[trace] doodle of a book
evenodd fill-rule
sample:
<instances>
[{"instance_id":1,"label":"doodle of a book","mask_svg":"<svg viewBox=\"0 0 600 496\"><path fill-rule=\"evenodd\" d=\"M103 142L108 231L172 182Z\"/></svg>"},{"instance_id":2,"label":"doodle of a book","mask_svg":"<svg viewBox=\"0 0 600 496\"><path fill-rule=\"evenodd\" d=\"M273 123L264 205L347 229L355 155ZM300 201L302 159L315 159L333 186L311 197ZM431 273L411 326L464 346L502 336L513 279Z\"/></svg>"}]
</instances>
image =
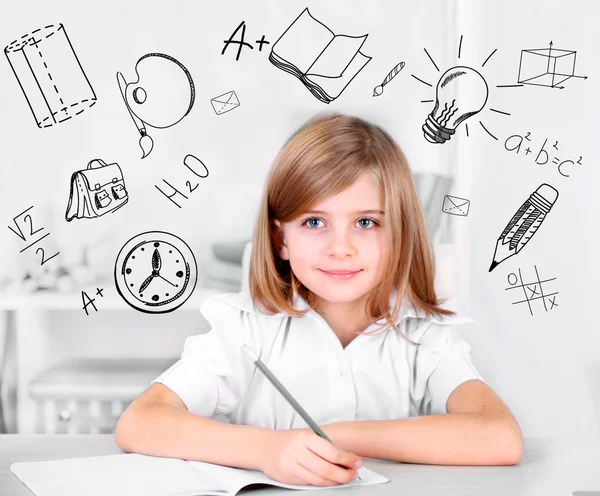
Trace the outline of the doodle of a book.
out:
<instances>
[{"instance_id":1,"label":"doodle of a book","mask_svg":"<svg viewBox=\"0 0 600 496\"><path fill-rule=\"evenodd\" d=\"M292 74L298 78L316 98L325 103L329 103L338 97L353 79L372 58L361 53L360 50L368 35L354 37L345 35L335 35L327 26L313 18L307 7L294 21L279 38L272 47L269 59L276 67Z\"/></svg>"}]
</instances>

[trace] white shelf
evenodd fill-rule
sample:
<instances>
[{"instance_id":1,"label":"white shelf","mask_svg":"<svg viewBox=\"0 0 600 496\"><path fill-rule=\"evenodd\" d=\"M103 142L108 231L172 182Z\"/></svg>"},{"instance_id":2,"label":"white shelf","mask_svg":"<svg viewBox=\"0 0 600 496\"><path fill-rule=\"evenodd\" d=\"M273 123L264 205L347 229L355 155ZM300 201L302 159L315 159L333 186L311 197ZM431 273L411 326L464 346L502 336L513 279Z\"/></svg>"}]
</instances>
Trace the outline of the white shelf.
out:
<instances>
[{"instance_id":1,"label":"white shelf","mask_svg":"<svg viewBox=\"0 0 600 496\"><path fill-rule=\"evenodd\" d=\"M0 292L0 310L20 310L24 309L39 310L83 310L82 293L64 293L48 291L30 293L6 293ZM95 305L103 310L133 310L116 292L115 288L98 282L97 286L104 289L102 297L96 294L96 286L87 288L86 292L90 298L95 299ZM227 293L223 290L201 287L196 287L194 292L186 302L174 311L198 311L202 302L207 298L213 295ZM90 305L87 310L94 310Z\"/></svg>"},{"instance_id":2,"label":"white shelf","mask_svg":"<svg viewBox=\"0 0 600 496\"><path fill-rule=\"evenodd\" d=\"M30 434L35 433L36 421L36 403L30 394L29 387L32 380L53 363L52 354L48 352L55 334L49 323L46 313L54 311L83 312L83 305L81 293L62 293L54 291L44 291L28 293L0 292L0 317L4 317L2 312L14 312L15 339L17 374L17 415L16 419L18 432ZM89 297L94 299L98 311L127 311L133 314L142 314L126 303L120 296L113 285L106 282L86 285L85 290ZM195 312L199 314L202 303L207 297L228 292L217 288L209 288L198 285L191 296L174 312ZM0 341L7 330L8 319L0 318ZM103 288L104 297L96 295L96 287ZM188 317L194 318L193 314L187 313ZM94 312L93 308L88 307L88 311Z\"/></svg>"}]
</instances>

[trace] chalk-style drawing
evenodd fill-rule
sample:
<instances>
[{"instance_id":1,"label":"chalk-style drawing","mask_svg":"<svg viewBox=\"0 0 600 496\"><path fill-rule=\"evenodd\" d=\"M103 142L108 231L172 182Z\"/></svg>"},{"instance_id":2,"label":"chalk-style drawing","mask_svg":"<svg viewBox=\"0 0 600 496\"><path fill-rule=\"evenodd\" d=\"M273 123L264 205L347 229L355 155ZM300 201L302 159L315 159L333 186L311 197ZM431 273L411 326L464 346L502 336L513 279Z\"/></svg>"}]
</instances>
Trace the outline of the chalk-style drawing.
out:
<instances>
[{"instance_id":1,"label":"chalk-style drawing","mask_svg":"<svg viewBox=\"0 0 600 496\"><path fill-rule=\"evenodd\" d=\"M183 164L195 175L201 178L206 178L209 174L208 168L206 166L202 161L193 155L189 154L184 157ZM168 199L179 208L181 209L181 206L173 198L178 194L187 200L188 197L164 179L162 179L164 183L172 189L172 193L168 194L156 185L155 188L163 194ZM194 185L192 185L191 181L187 180L186 185L190 193L194 192L198 188L199 184L198 182ZM201 174L195 171L193 167L205 169L206 174Z\"/></svg>"},{"instance_id":2,"label":"chalk-style drawing","mask_svg":"<svg viewBox=\"0 0 600 496\"><path fill-rule=\"evenodd\" d=\"M221 52L221 55L224 55L227 49L231 44L238 45L238 49L236 57L236 61L238 61L243 48L248 48L252 50L254 47L249 43L245 41L246 27L245 21L242 21L237 27L227 40L224 40L224 46ZM268 45L271 43L265 39L265 35L263 34L260 40L255 41L259 47L259 52L262 52L263 45ZM236 39L236 35L241 28L241 39Z\"/></svg>"},{"instance_id":3,"label":"chalk-style drawing","mask_svg":"<svg viewBox=\"0 0 600 496\"><path fill-rule=\"evenodd\" d=\"M422 127L425 139L432 143L443 143L450 139L455 132L457 126L483 109L488 99L488 86L482 75L476 70L466 66L456 66L447 70L439 79L436 89L436 101L433 109Z\"/></svg>"},{"instance_id":4,"label":"chalk-style drawing","mask_svg":"<svg viewBox=\"0 0 600 496\"><path fill-rule=\"evenodd\" d=\"M256 42L259 46L259 52L263 51L262 50L263 45L267 45L271 43L269 41L265 39L265 35L263 34L259 40L255 40L255 44Z\"/></svg>"},{"instance_id":5,"label":"chalk-style drawing","mask_svg":"<svg viewBox=\"0 0 600 496\"><path fill-rule=\"evenodd\" d=\"M32 218L32 214L28 213L33 207L33 205L28 208L14 217L13 218L16 230L10 226L6 226L24 242L29 243L26 247L20 250L20 254L26 250L50 235L50 232L47 233L30 243L30 239L39 232L44 230L44 226L34 230L34 222ZM38 247L35 253L37 254L41 252L41 258L40 265L43 265L50 260L56 257L61 252L58 252L46 259L44 248ZM29 228L23 231L16 219L21 219L23 223Z\"/></svg>"},{"instance_id":6,"label":"chalk-style drawing","mask_svg":"<svg viewBox=\"0 0 600 496\"><path fill-rule=\"evenodd\" d=\"M145 313L165 313L170 312L181 306L192 294L196 286L198 269L195 258L189 246L180 238L172 234L160 231L152 231L138 234L125 243L116 258L114 276L117 291L130 306Z\"/></svg>"},{"instance_id":7,"label":"chalk-style drawing","mask_svg":"<svg viewBox=\"0 0 600 496\"><path fill-rule=\"evenodd\" d=\"M443 200L442 211L448 214L462 216L467 216L469 211L470 205L470 200L449 195L445 195Z\"/></svg>"},{"instance_id":8,"label":"chalk-style drawing","mask_svg":"<svg viewBox=\"0 0 600 496\"><path fill-rule=\"evenodd\" d=\"M336 35L324 24L314 18L306 7L272 46L269 58L270 62L278 68L296 76L317 99L327 104L339 97L348 85L372 58L361 53L361 49L368 35L358 36Z\"/></svg>"},{"instance_id":9,"label":"chalk-style drawing","mask_svg":"<svg viewBox=\"0 0 600 496\"><path fill-rule=\"evenodd\" d=\"M518 80L520 84L532 85L563 89L562 83L571 78L578 78L587 79L587 76L583 76L575 75L575 68L577 52L572 50L565 50L553 48L553 44L551 40L549 48L539 49L522 49L519 63Z\"/></svg>"},{"instance_id":10,"label":"chalk-style drawing","mask_svg":"<svg viewBox=\"0 0 600 496\"><path fill-rule=\"evenodd\" d=\"M98 310L95 304L96 299L94 298L90 298L86 292L85 291L81 291L82 301L83 305L82 309L85 311L86 315L90 316L89 315L87 308L87 307L91 305L97 313ZM104 289L102 288L95 288L97 289L96 294L103 298L104 296L102 293Z\"/></svg>"},{"instance_id":11,"label":"chalk-style drawing","mask_svg":"<svg viewBox=\"0 0 600 496\"><path fill-rule=\"evenodd\" d=\"M209 171L205 164L198 158L191 154L187 154L184 158L183 162L186 167L194 174L201 178L205 178L209 176ZM194 167L198 168L202 167L205 170L206 174L200 174L194 170Z\"/></svg>"},{"instance_id":12,"label":"chalk-style drawing","mask_svg":"<svg viewBox=\"0 0 600 496\"><path fill-rule=\"evenodd\" d=\"M38 127L45 128L64 122L70 119L96 104L97 98L66 33L65 27L61 24L39 28L14 40L4 48L5 55L26 99Z\"/></svg>"},{"instance_id":13,"label":"chalk-style drawing","mask_svg":"<svg viewBox=\"0 0 600 496\"><path fill-rule=\"evenodd\" d=\"M166 184L166 185L170 187L172 191L171 194L168 194L164 191L157 185L155 183L155 188L159 191L168 199L179 208L181 209L181 205L180 205L174 200L173 199L177 194L181 195L184 199L188 200L188 197L174 186L164 179L161 180Z\"/></svg>"},{"instance_id":14,"label":"chalk-style drawing","mask_svg":"<svg viewBox=\"0 0 600 496\"><path fill-rule=\"evenodd\" d=\"M461 64L452 67L442 74L436 86L436 99L421 100L421 103L431 103L435 101L434 107L422 127L425 139L432 143L441 144L449 140L455 133L458 126L464 121L465 136L469 137L469 127L466 120L482 111L488 100L489 90L486 80L479 72L471 67ZM424 51L437 72L441 72L438 66L425 47ZM499 140L487 128L480 119L479 124L492 139ZM414 79L431 88L433 85L411 73ZM481 65L483 68L498 49L494 49ZM458 50L458 59L462 58L461 53L463 36L461 34ZM503 115L511 114L490 107L490 111Z\"/></svg>"},{"instance_id":15,"label":"chalk-style drawing","mask_svg":"<svg viewBox=\"0 0 600 496\"><path fill-rule=\"evenodd\" d=\"M75 172L71 175L69 198L65 216L66 221L70 222L75 218L97 218L109 212L114 212L126 204L129 199L121 169L117 163L107 164L102 159L94 159L88 163L87 168Z\"/></svg>"},{"instance_id":16,"label":"chalk-style drawing","mask_svg":"<svg viewBox=\"0 0 600 496\"><path fill-rule=\"evenodd\" d=\"M380 96L383 92L384 86L390 82L404 67L406 63L401 62L395 66L387 75L382 83L374 88L373 93L373 97Z\"/></svg>"},{"instance_id":17,"label":"chalk-style drawing","mask_svg":"<svg viewBox=\"0 0 600 496\"><path fill-rule=\"evenodd\" d=\"M529 241L537 231L555 203L559 195L558 191L553 187L543 182L530 196L521 206L513 216L498 239L496 245L492 262L488 272L490 272L498 265L506 259L519 253Z\"/></svg>"},{"instance_id":18,"label":"chalk-style drawing","mask_svg":"<svg viewBox=\"0 0 600 496\"><path fill-rule=\"evenodd\" d=\"M525 156L532 154L532 158L538 166L543 166L549 162L552 154L553 156L553 149L559 151L558 140L551 140L555 143L546 147L548 141L547 137L536 155L530 146L531 141L531 131L526 134L522 135L518 134L514 134L510 136L505 140L504 145L505 149L510 152L515 152L519 154L523 144L523 149ZM576 165L583 166L581 154L576 162L575 157L572 159L562 159L558 156L552 157L552 163L557 165L557 169L560 175L564 177L570 177L570 174L563 173L562 168L567 165L572 166Z\"/></svg>"},{"instance_id":19,"label":"chalk-style drawing","mask_svg":"<svg viewBox=\"0 0 600 496\"><path fill-rule=\"evenodd\" d=\"M527 303L531 315L533 316L532 303L530 302L538 301L542 302L546 311L551 310L555 307L559 306L556 302L556 296L559 292L544 292L544 285L556 279L556 278L541 280L536 266L534 264L534 269L536 274L536 278L533 282L525 283L524 284L520 267L518 270L518 276L514 273L510 273L508 276L509 287L504 290L522 289L524 298L514 302L513 305Z\"/></svg>"},{"instance_id":20,"label":"chalk-style drawing","mask_svg":"<svg viewBox=\"0 0 600 496\"><path fill-rule=\"evenodd\" d=\"M251 49L255 49L251 44L245 41L246 26L245 21L242 21L235 30L230 36L228 40L224 40L224 46L220 55L224 55L226 51L230 44L238 44L238 49L236 57L236 61L238 61L242 50L245 46ZM242 30L241 35L241 40L236 40L235 37L240 29ZM262 45L259 46L262 48Z\"/></svg>"},{"instance_id":21,"label":"chalk-style drawing","mask_svg":"<svg viewBox=\"0 0 600 496\"><path fill-rule=\"evenodd\" d=\"M240 106L240 103L235 91L229 91L217 97L212 98L210 102L216 114L219 115L223 114Z\"/></svg>"},{"instance_id":22,"label":"chalk-style drawing","mask_svg":"<svg viewBox=\"0 0 600 496\"><path fill-rule=\"evenodd\" d=\"M138 79L127 84L121 72L117 72L117 81L126 106L140 134L139 144L142 149L144 159L153 149L153 139L147 134L146 125L160 129L171 127L183 119L192 109L195 99L195 87L190 73L183 64L171 56L160 53L150 53L141 57L136 63L135 70Z\"/></svg>"}]
</instances>

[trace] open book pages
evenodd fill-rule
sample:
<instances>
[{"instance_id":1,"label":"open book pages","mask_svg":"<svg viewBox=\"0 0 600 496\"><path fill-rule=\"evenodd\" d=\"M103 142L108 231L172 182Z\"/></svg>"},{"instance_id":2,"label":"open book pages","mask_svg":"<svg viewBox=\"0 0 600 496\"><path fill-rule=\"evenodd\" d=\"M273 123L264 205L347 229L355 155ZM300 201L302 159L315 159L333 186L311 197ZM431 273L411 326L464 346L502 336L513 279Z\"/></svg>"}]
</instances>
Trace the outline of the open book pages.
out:
<instances>
[{"instance_id":1,"label":"open book pages","mask_svg":"<svg viewBox=\"0 0 600 496\"><path fill-rule=\"evenodd\" d=\"M368 35L357 36L336 35L326 26L311 15L306 8L286 30L272 47L269 59L275 66L298 77L314 96L325 103L329 103L340 95L345 88L372 58L359 52Z\"/></svg>"},{"instance_id":2,"label":"open book pages","mask_svg":"<svg viewBox=\"0 0 600 496\"><path fill-rule=\"evenodd\" d=\"M37 496L71 496L75 494L84 494L88 496L210 496L236 495L241 489L254 484L264 484L298 490L315 490L358 485L368 485L389 482L389 480L363 466L358 470L362 480L357 479L347 484L328 487L284 484L269 478L263 472L194 461L151 456L134 453L33 462L14 462L9 469Z\"/></svg>"}]
</instances>

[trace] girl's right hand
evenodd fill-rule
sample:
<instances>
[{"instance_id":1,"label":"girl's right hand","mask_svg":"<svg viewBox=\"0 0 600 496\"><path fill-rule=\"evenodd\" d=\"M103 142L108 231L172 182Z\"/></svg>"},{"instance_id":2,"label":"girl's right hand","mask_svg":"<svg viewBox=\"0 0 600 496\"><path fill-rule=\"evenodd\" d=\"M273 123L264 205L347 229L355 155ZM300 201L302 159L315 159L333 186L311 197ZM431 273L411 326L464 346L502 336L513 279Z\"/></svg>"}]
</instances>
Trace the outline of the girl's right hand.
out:
<instances>
[{"instance_id":1,"label":"girl's right hand","mask_svg":"<svg viewBox=\"0 0 600 496\"><path fill-rule=\"evenodd\" d=\"M262 453L261 470L270 478L284 483L298 485L333 486L350 482L357 476L356 462L362 460L359 456L338 448L328 441L315 434L310 428L285 430L274 430L270 439Z\"/></svg>"}]
</instances>

